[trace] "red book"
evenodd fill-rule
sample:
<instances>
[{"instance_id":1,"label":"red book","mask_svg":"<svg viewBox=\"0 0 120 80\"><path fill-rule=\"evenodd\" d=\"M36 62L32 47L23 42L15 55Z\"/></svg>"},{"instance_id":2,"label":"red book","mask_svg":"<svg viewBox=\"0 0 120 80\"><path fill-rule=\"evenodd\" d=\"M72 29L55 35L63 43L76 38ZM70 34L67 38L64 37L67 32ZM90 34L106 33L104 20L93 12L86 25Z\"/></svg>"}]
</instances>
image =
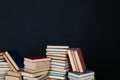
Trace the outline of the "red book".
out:
<instances>
[{"instance_id":1,"label":"red book","mask_svg":"<svg viewBox=\"0 0 120 80\"><path fill-rule=\"evenodd\" d=\"M45 56L31 56L29 57L25 57L24 60L26 61L33 62L46 61L51 60L51 59Z\"/></svg>"},{"instance_id":2,"label":"red book","mask_svg":"<svg viewBox=\"0 0 120 80\"><path fill-rule=\"evenodd\" d=\"M0 55L4 55L2 54L7 50L0 50Z\"/></svg>"},{"instance_id":3,"label":"red book","mask_svg":"<svg viewBox=\"0 0 120 80\"><path fill-rule=\"evenodd\" d=\"M78 66L79 70L79 72L85 72L86 71L86 67L85 62L83 57L81 48L74 48L74 52Z\"/></svg>"}]
</instances>

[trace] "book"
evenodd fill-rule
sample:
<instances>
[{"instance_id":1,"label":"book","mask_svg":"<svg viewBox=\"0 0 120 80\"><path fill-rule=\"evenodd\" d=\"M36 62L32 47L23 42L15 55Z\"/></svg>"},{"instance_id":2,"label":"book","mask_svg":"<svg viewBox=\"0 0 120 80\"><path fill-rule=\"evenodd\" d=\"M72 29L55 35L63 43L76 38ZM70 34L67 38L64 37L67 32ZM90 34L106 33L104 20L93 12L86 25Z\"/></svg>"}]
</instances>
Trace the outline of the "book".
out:
<instances>
[{"instance_id":1,"label":"book","mask_svg":"<svg viewBox=\"0 0 120 80\"><path fill-rule=\"evenodd\" d=\"M67 57L62 57L50 56L46 56L48 57L55 60L62 60L66 61L67 59Z\"/></svg>"},{"instance_id":2,"label":"book","mask_svg":"<svg viewBox=\"0 0 120 80\"><path fill-rule=\"evenodd\" d=\"M46 52L46 54L57 54L66 55L68 53L66 52L62 52L58 51L60 52L56 51L49 51L51 52Z\"/></svg>"},{"instance_id":3,"label":"book","mask_svg":"<svg viewBox=\"0 0 120 80\"><path fill-rule=\"evenodd\" d=\"M68 66L69 64L67 63L63 63L51 62L51 65L55 65L62 66Z\"/></svg>"},{"instance_id":4,"label":"book","mask_svg":"<svg viewBox=\"0 0 120 80\"><path fill-rule=\"evenodd\" d=\"M6 50L1 49L0 52L0 56L3 55L3 54Z\"/></svg>"},{"instance_id":5,"label":"book","mask_svg":"<svg viewBox=\"0 0 120 80\"><path fill-rule=\"evenodd\" d=\"M51 68L56 68L65 69L69 68L69 66L65 66L55 65L51 65Z\"/></svg>"},{"instance_id":6,"label":"book","mask_svg":"<svg viewBox=\"0 0 120 80\"><path fill-rule=\"evenodd\" d=\"M36 77L31 78L33 77L29 77L23 76L23 78L25 80L40 80L46 76L48 75L46 74L43 75Z\"/></svg>"},{"instance_id":7,"label":"book","mask_svg":"<svg viewBox=\"0 0 120 80\"><path fill-rule=\"evenodd\" d=\"M31 73L23 71L20 73L24 76L29 77L36 77L42 75L44 75L48 73L48 71L44 71L36 73Z\"/></svg>"},{"instance_id":8,"label":"book","mask_svg":"<svg viewBox=\"0 0 120 80\"><path fill-rule=\"evenodd\" d=\"M50 63L50 61L46 61L34 62L24 61L24 63L26 66L37 67L44 66L45 65L49 65Z\"/></svg>"},{"instance_id":9,"label":"book","mask_svg":"<svg viewBox=\"0 0 120 80\"><path fill-rule=\"evenodd\" d=\"M78 66L79 72L84 72L86 69L86 67L84 59L82 53L81 48L74 48L73 50L74 52L76 61Z\"/></svg>"},{"instance_id":10,"label":"book","mask_svg":"<svg viewBox=\"0 0 120 80\"><path fill-rule=\"evenodd\" d=\"M5 55L3 55L6 60L9 64L14 72L16 72L20 69L16 69L15 67Z\"/></svg>"},{"instance_id":11,"label":"book","mask_svg":"<svg viewBox=\"0 0 120 80\"><path fill-rule=\"evenodd\" d=\"M8 74L5 78L5 80L22 80L22 77L8 76Z\"/></svg>"},{"instance_id":12,"label":"book","mask_svg":"<svg viewBox=\"0 0 120 80\"><path fill-rule=\"evenodd\" d=\"M55 49L47 48L46 51L48 52L53 51L51 52L55 51L62 52L67 52L68 49Z\"/></svg>"},{"instance_id":13,"label":"book","mask_svg":"<svg viewBox=\"0 0 120 80\"><path fill-rule=\"evenodd\" d=\"M1 55L0 54L0 59L4 59L5 58Z\"/></svg>"},{"instance_id":14,"label":"book","mask_svg":"<svg viewBox=\"0 0 120 80\"><path fill-rule=\"evenodd\" d=\"M20 55L17 50L7 50L3 55L6 60L10 65L14 71L15 72L19 71L21 69L19 68L24 68L24 64L23 61L24 61L22 57Z\"/></svg>"},{"instance_id":15,"label":"book","mask_svg":"<svg viewBox=\"0 0 120 80\"><path fill-rule=\"evenodd\" d=\"M66 78L66 75L65 77L53 76L50 75L49 78L54 78L58 80L58 79L63 80L67 79Z\"/></svg>"},{"instance_id":16,"label":"book","mask_svg":"<svg viewBox=\"0 0 120 80\"><path fill-rule=\"evenodd\" d=\"M35 73L45 71L47 71L51 68L43 68L38 70L34 70L26 68L24 68L24 71L31 73Z\"/></svg>"},{"instance_id":17,"label":"book","mask_svg":"<svg viewBox=\"0 0 120 80\"><path fill-rule=\"evenodd\" d=\"M73 72L77 71L76 70L75 64L73 58L70 48L68 51L68 55L69 59Z\"/></svg>"},{"instance_id":18,"label":"book","mask_svg":"<svg viewBox=\"0 0 120 80\"><path fill-rule=\"evenodd\" d=\"M69 46L64 46L58 45L60 46L56 45L47 45L47 48L59 48L57 49L65 48L69 48Z\"/></svg>"},{"instance_id":19,"label":"book","mask_svg":"<svg viewBox=\"0 0 120 80\"><path fill-rule=\"evenodd\" d=\"M12 76L21 77L22 75L21 76L21 71L15 72L11 70L10 69L7 73L7 75Z\"/></svg>"},{"instance_id":20,"label":"book","mask_svg":"<svg viewBox=\"0 0 120 80\"><path fill-rule=\"evenodd\" d=\"M26 61L33 62L46 61L50 61L51 59L45 56L31 56L29 57L25 57L24 60Z\"/></svg>"},{"instance_id":21,"label":"book","mask_svg":"<svg viewBox=\"0 0 120 80\"><path fill-rule=\"evenodd\" d=\"M51 53L46 53L47 56L53 56L62 57L66 57L68 55L64 54L60 54L56 53L49 54Z\"/></svg>"},{"instance_id":22,"label":"book","mask_svg":"<svg viewBox=\"0 0 120 80\"><path fill-rule=\"evenodd\" d=\"M91 75L95 75L95 72L91 70L86 70L86 71L82 73L78 72L68 72L68 75L71 76L78 78L79 78Z\"/></svg>"},{"instance_id":23,"label":"book","mask_svg":"<svg viewBox=\"0 0 120 80\"><path fill-rule=\"evenodd\" d=\"M74 65L76 69L76 72L79 72L78 64L76 60L76 57L74 52L74 48L70 48L71 54L73 59Z\"/></svg>"},{"instance_id":24,"label":"book","mask_svg":"<svg viewBox=\"0 0 120 80\"><path fill-rule=\"evenodd\" d=\"M94 77L94 75L88 75L90 76L86 76L79 78L77 78L72 76L68 76L69 79L72 80L90 80L88 79L92 80L96 79Z\"/></svg>"},{"instance_id":25,"label":"book","mask_svg":"<svg viewBox=\"0 0 120 80\"><path fill-rule=\"evenodd\" d=\"M51 68L52 71L56 71L65 73L69 71L69 69L65 69L55 68Z\"/></svg>"}]
</instances>

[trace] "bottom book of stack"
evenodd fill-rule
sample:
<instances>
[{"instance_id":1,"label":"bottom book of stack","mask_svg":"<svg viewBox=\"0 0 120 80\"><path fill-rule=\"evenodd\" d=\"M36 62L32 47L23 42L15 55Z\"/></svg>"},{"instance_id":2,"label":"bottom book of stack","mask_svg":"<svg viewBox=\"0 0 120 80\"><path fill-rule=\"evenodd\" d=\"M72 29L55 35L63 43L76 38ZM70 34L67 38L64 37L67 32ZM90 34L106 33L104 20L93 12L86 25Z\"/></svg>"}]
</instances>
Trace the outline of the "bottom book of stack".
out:
<instances>
[{"instance_id":1,"label":"bottom book of stack","mask_svg":"<svg viewBox=\"0 0 120 80\"><path fill-rule=\"evenodd\" d=\"M20 71L16 72L10 71L8 71L5 77L5 80L22 80L22 76Z\"/></svg>"},{"instance_id":2,"label":"bottom book of stack","mask_svg":"<svg viewBox=\"0 0 120 80\"><path fill-rule=\"evenodd\" d=\"M68 76L69 80L95 80L95 76L94 78L95 74L95 72L90 70L86 70L86 71L82 73L78 72L68 72Z\"/></svg>"}]
</instances>

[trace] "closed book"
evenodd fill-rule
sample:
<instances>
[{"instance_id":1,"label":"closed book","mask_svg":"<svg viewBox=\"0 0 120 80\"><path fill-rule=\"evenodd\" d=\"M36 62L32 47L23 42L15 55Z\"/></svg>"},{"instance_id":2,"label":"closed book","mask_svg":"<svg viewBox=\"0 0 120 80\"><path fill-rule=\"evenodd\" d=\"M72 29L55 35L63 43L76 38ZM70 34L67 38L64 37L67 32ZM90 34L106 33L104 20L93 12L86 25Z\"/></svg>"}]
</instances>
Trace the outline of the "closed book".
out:
<instances>
[{"instance_id":1,"label":"closed book","mask_svg":"<svg viewBox=\"0 0 120 80\"><path fill-rule=\"evenodd\" d=\"M71 76L78 78L79 78L91 75L95 75L95 72L91 70L87 70L83 73L77 72L68 72L68 75Z\"/></svg>"},{"instance_id":2,"label":"closed book","mask_svg":"<svg viewBox=\"0 0 120 80\"><path fill-rule=\"evenodd\" d=\"M26 66L32 68L39 68L46 67L44 66L50 67L50 62L46 62L48 63L38 64L37 66L35 65L25 64L25 69L26 67Z\"/></svg>"},{"instance_id":3,"label":"closed book","mask_svg":"<svg viewBox=\"0 0 120 80\"><path fill-rule=\"evenodd\" d=\"M68 66L70 64L66 63L63 63L51 62L52 65L56 65L63 66Z\"/></svg>"},{"instance_id":4,"label":"closed book","mask_svg":"<svg viewBox=\"0 0 120 80\"><path fill-rule=\"evenodd\" d=\"M66 75L65 77L53 76L49 76L49 78L54 78L60 80L58 79L62 80L65 80L66 79Z\"/></svg>"},{"instance_id":5,"label":"closed book","mask_svg":"<svg viewBox=\"0 0 120 80\"><path fill-rule=\"evenodd\" d=\"M67 77L71 80L94 80L94 78L95 80L94 75L88 75L90 76L86 76L79 78L77 78L73 76L69 76Z\"/></svg>"},{"instance_id":6,"label":"closed book","mask_svg":"<svg viewBox=\"0 0 120 80\"><path fill-rule=\"evenodd\" d=\"M57 45L47 45L47 48L55 48L59 49L66 48L66 49L70 47L69 46Z\"/></svg>"},{"instance_id":7,"label":"closed book","mask_svg":"<svg viewBox=\"0 0 120 80\"><path fill-rule=\"evenodd\" d=\"M74 61L72 54L71 49L68 50L68 55L71 66L71 67L74 73L76 70L77 72Z\"/></svg>"},{"instance_id":8,"label":"closed book","mask_svg":"<svg viewBox=\"0 0 120 80\"><path fill-rule=\"evenodd\" d=\"M15 66L13 67L17 70L15 72L20 70L20 68L24 68L24 64L23 61L24 61L22 57L20 55L17 50L7 50L3 55L7 61L10 65L11 67Z\"/></svg>"},{"instance_id":9,"label":"closed book","mask_svg":"<svg viewBox=\"0 0 120 80\"><path fill-rule=\"evenodd\" d=\"M69 67L70 66L65 66L55 65L51 65L51 68L55 68L64 69L68 69Z\"/></svg>"},{"instance_id":10,"label":"closed book","mask_svg":"<svg viewBox=\"0 0 120 80\"><path fill-rule=\"evenodd\" d=\"M74 48L73 50L74 52L76 61L78 66L79 72L83 72L87 69L86 68L85 62L83 57L81 48Z\"/></svg>"},{"instance_id":11,"label":"closed book","mask_svg":"<svg viewBox=\"0 0 120 80\"><path fill-rule=\"evenodd\" d=\"M8 76L8 74L5 78L5 80L22 80L22 77Z\"/></svg>"},{"instance_id":12,"label":"closed book","mask_svg":"<svg viewBox=\"0 0 120 80\"><path fill-rule=\"evenodd\" d=\"M67 61L60 60L56 60L52 59L51 62L63 63L70 63L66 60Z\"/></svg>"},{"instance_id":13,"label":"closed book","mask_svg":"<svg viewBox=\"0 0 120 80\"><path fill-rule=\"evenodd\" d=\"M3 53L7 50L0 49L0 56L4 54Z\"/></svg>"},{"instance_id":14,"label":"closed book","mask_svg":"<svg viewBox=\"0 0 120 80\"><path fill-rule=\"evenodd\" d=\"M47 71L51 68L44 68L36 70L28 69L29 68L24 68L24 71L31 73L35 73L45 71Z\"/></svg>"},{"instance_id":15,"label":"closed book","mask_svg":"<svg viewBox=\"0 0 120 80\"><path fill-rule=\"evenodd\" d=\"M61 72L65 73L69 71L69 69L65 69L55 68L51 68L51 70Z\"/></svg>"},{"instance_id":16,"label":"closed book","mask_svg":"<svg viewBox=\"0 0 120 80\"><path fill-rule=\"evenodd\" d=\"M46 61L50 61L51 59L45 56L31 56L29 57L25 57L24 60L26 61L33 62Z\"/></svg>"},{"instance_id":17,"label":"closed book","mask_svg":"<svg viewBox=\"0 0 120 80\"><path fill-rule=\"evenodd\" d=\"M48 57L55 60L67 60L67 57L62 57L50 56L46 56Z\"/></svg>"},{"instance_id":18,"label":"closed book","mask_svg":"<svg viewBox=\"0 0 120 80\"><path fill-rule=\"evenodd\" d=\"M36 77L31 78L33 77L29 77L23 76L23 78L25 80L40 80L46 76L48 75L46 74L43 75Z\"/></svg>"},{"instance_id":19,"label":"closed book","mask_svg":"<svg viewBox=\"0 0 120 80\"><path fill-rule=\"evenodd\" d=\"M24 64L28 66L35 67L41 67L39 66L49 65L50 63L50 61L46 61L34 62L24 61Z\"/></svg>"},{"instance_id":20,"label":"closed book","mask_svg":"<svg viewBox=\"0 0 120 80\"><path fill-rule=\"evenodd\" d=\"M12 76L21 77L22 75L21 76L21 71L15 72L11 70L7 72L7 75Z\"/></svg>"},{"instance_id":21,"label":"closed book","mask_svg":"<svg viewBox=\"0 0 120 80\"><path fill-rule=\"evenodd\" d=\"M63 52L67 52L68 49L55 49L47 48L46 50L47 52L54 51Z\"/></svg>"},{"instance_id":22,"label":"closed book","mask_svg":"<svg viewBox=\"0 0 120 80\"><path fill-rule=\"evenodd\" d=\"M21 72L22 76L31 77L36 77L42 75L44 75L48 73L48 71L44 71L36 73L31 73L23 71Z\"/></svg>"},{"instance_id":23,"label":"closed book","mask_svg":"<svg viewBox=\"0 0 120 80\"><path fill-rule=\"evenodd\" d=\"M45 53L47 54L55 54L66 55L68 53L66 52L55 51L51 51L49 52L49 51Z\"/></svg>"},{"instance_id":24,"label":"closed book","mask_svg":"<svg viewBox=\"0 0 120 80\"><path fill-rule=\"evenodd\" d=\"M64 54L52 53L53 54L46 53L47 56L53 56L62 57L66 57L68 55Z\"/></svg>"},{"instance_id":25,"label":"closed book","mask_svg":"<svg viewBox=\"0 0 120 80\"><path fill-rule=\"evenodd\" d=\"M0 54L0 59L4 59L5 58L1 55Z\"/></svg>"}]
</instances>

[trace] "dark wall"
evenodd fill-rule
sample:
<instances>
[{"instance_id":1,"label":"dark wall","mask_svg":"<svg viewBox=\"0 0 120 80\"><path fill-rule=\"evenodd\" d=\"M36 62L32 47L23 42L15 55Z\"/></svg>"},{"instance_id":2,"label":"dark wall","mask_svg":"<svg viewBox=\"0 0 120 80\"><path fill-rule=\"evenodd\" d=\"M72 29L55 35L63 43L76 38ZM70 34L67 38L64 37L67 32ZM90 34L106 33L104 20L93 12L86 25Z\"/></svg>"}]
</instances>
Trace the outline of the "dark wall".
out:
<instances>
[{"instance_id":1,"label":"dark wall","mask_svg":"<svg viewBox=\"0 0 120 80\"><path fill-rule=\"evenodd\" d=\"M96 71L96 76L97 80L101 77L101 80L107 79L108 74L112 71L115 72L112 68L115 63L114 62L115 60L111 62L112 61L110 61L112 57L111 52L113 53L115 49L115 37L114 33L115 29L112 26L112 0L59 0L22 0L10 1L12 0L7 1L3 0L2 3L0 0L0 48L3 49L10 49L15 48L19 50L22 56L39 55L45 55L45 50L47 45L50 44L64 45L68 45L71 47L79 47L83 48L83 54L85 58L86 64L88 68Z\"/></svg>"}]
</instances>

